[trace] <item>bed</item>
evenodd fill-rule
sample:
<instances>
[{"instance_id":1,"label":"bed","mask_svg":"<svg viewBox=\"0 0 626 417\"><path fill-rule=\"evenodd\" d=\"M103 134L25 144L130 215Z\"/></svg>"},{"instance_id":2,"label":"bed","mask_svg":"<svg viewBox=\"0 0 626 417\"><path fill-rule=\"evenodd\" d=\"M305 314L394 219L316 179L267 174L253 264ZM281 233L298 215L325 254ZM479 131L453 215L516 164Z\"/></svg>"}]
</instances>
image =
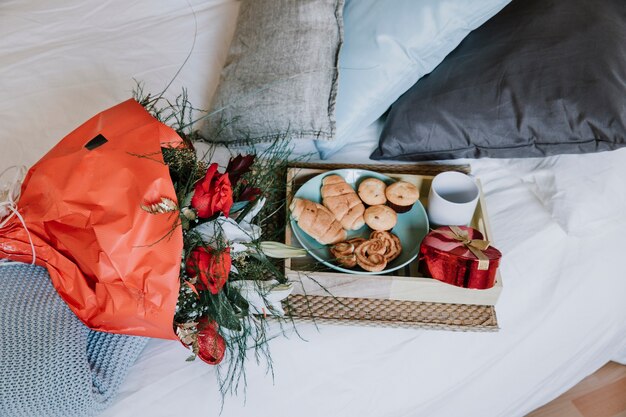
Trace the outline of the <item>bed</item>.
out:
<instances>
[{"instance_id":1,"label":"bed","mask_svg":"<svg viewBox=\"0 0 626 417\"><path fill-rule=\"evenodd\" d=\"M214 368L198 361L185 363L188 352L172 341L152 339L128 374L114 402L101 416L144 416L198 415L247 416L320 415L343 416L370 415L399 416L522 416L552 400L611 360L626 363L626 283L623 266L623 238L626 234L626 148L609 152L516 159L458 159L454 163L467 163L482 182L496 245L505 254L500 268L505 284L496 308L500 331L492 333L461 332L305 324L271 341L273 373L249 360L246 391L221 401ZM150 1L123 2L111 0L100 3L65 0L58 2L22 2L15 0L0 4L0 169L16 164L31 165L62 137L92 115L130 97L137 79L146 91L161 91L173 79L166 93L171 98L187 87L191 102L202 108L210 105L237 21L238 2L230 0ZM383 125L377 120L352 138L350 152L339 152L327 161L369 163ZM315 148L298 150L315 153Z\"/></svg>"}]
</instances>

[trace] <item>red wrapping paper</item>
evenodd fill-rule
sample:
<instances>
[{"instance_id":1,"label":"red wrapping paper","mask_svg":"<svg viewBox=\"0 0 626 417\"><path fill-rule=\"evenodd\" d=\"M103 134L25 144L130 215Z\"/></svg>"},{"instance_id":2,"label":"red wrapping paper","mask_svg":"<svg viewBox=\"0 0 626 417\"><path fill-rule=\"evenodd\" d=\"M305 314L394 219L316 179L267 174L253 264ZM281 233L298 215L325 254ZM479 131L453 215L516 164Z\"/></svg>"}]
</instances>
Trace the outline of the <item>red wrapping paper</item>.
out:
<instances>
[{"instance_id":1,"label":"red wrapping paper","mask_svg":"<svg viewBox=\"0 0 626 417\"><path fill-rule=\"evenodd\" d=\"M419 269L422 274L459 287L478 289L485 289L493 287L495 283L496 273L502 255L499 250L491 246L481 252L489 259L487 268L482 271L479 267L479 259L463 242L449 236L452 232L449 227L443 226L430 232L421 242ZM477 230L464 226L458 226L461 230L466 232L469 239L483 240L483 235Z\"/></svg>"},{"instance_id":2,"label":"red wrapping paper","mask_svg":"<svg viewBox=\"0 0 626 417\"><path fill-rule=\"evenodd\" d=\"M181 225L174 227L179 212L151 214L141 209L141 205L157 201L162 197L177 201L167 166L163 162L160 146L181 146L182 140L172 129L156 120L136 101L128 100L95 116L68 135L30 169L23 184L18 209L24 219L36 248L37 263L48 268L53 285L72 311L88 326L96 330L133 335L177 339L172 326L179 290L179 273L183 246ZM31 262L32 254L27 232L16 217L11 223L0 231L0 257L16 261ZM90 150L87 145L99 135L107 140Z\"/></svg>"}]
</instances>

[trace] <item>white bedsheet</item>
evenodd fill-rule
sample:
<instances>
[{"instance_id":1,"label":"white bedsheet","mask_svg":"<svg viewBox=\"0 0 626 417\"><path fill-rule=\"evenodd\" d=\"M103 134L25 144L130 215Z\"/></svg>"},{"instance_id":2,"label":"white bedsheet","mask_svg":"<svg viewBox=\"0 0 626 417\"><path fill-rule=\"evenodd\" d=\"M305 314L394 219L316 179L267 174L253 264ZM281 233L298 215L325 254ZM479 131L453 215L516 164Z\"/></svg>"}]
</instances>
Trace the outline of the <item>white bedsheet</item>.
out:
<instances>
[{"instance_id":1,"label":"white bedsheet","mask_svg":"<svg viewBox=\"0 0 626 417\"><path fill-rule=\"evenodd\" d=\"M474 172L482 180L497 247L504 253L501 270L505 286L496 308L501 331L494 333L467 333L423 330L299 325L300 336L273 339L274 379L251 360L247 372L247 394L226 399L221 416L507 416L520 416L551 400L611 359L626 361L626 276L623 251L626 228L626 149L603 154L562 156L540 159L470 161ZM0 2L0 170L15 163L32 164L68 132L94 114L129 97L134 78L144 81L146 90L156 92L165 86L184 60L194 40L194 15L186 0L84 2L72 0L22 2L15 0ZM213 368L201 362L185 363L188 353L177 342L153 340L133 368L114 405L102 415L119 417L193 415L219 415L220 401ZM197 106L206 107L217 82L236 18L237 4L234 0L191 1L198 27L193 53L167 94L171 97L185 85ZM341 160L365 161L375 143L376 126L366 129L358 142L341 155Z\"/></svg>"}]
</instances>

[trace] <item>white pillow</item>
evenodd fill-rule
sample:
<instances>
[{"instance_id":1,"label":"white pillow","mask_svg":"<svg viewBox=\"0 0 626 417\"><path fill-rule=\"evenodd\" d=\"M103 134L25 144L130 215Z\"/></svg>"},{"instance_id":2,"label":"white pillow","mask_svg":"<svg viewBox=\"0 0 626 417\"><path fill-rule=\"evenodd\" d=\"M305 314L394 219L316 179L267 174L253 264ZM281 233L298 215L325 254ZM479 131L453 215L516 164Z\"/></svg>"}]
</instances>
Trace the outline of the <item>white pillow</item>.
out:
<instances>
[{"instance_id":1,"label":"white pillow","mask_svg":"<svg viewBox=\"0 0 626 417\"><path fill-rule=\"evenodd\" d=\"M429 73L457 46L468 33L478 27L503 8L511 0L346 0L344 11L344 41L339 57L339 84L335 111L336 121L336 137L334 141L317 141L316 146L322 158L326 159L350 143L351 136L380 117L392 104L420 78Z\"/></svg>"}]
</instances>

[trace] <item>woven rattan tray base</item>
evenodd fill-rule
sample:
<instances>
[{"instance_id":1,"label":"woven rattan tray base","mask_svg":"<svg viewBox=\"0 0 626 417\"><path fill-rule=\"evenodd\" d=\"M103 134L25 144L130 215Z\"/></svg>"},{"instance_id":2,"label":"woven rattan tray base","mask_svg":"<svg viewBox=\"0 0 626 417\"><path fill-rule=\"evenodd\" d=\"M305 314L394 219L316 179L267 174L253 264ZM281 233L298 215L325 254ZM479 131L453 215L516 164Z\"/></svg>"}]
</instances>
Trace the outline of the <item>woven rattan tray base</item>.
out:
<instances>
[{"instance_id":1,"label":"woven rattan tray base","mask_svg":"<svg viewBox=\"0 0 626 417\"><path fill-rule=\"evenodd\" d=\"M494 306L429 303L376 299L330 297L318 296L291 295L285 305L286 311L297 320L301 320L328 323L370 326L422 328L463 331L497 331L498 327Z\"/></svg>"}]
</instances>

